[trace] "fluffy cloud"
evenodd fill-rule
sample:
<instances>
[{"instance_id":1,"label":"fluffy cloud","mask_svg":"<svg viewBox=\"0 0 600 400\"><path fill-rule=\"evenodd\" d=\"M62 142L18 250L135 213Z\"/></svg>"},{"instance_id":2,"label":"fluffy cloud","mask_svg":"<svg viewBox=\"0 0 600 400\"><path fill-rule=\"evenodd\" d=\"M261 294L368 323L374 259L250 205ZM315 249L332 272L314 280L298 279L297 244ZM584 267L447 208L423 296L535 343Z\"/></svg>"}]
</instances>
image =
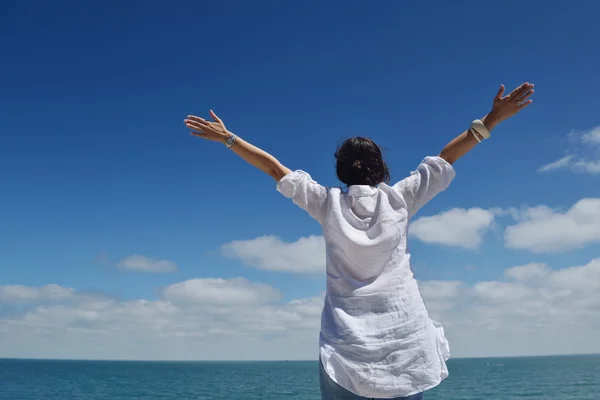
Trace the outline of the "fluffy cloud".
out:
<instances>
[{"instance_id":1,"label":"fluffy cloud","mask_svg":"<svg viewBox=\"0 0 600 400\"><path fill-rule=\"evenodd\" d=\"M557 160L542 166L537 170L540 172L547 172L555 170L560 169L566 168L573 164L570 163L574 159L574 155L567 155Z\"/></svg>"},{"instance_id":2,"label":"fluffy cloud","mask_svg":"<svg viewBox=\"0 0 600 400\"><path fill-rule=\"evenodd\" d=\"M32 287L20 285L6 285L0 286L0 303L30 303L65 300L72 297L75 293L75 289L60 286L55 284L50 284L42 287Z\"/></svg>"},{"instance_id":3,"label":"fluffy cloud","mask_svg":"<svg viewBox=\"0 0 600 400\"><path fill-rule=\"evenodd\" d=\"M583 198L567 209L552 208L545 205L531 207L502 209L494 208L486 210L478 208L464 209L454 209L431 216L418 218L410 227L410 236L424 242L468 249L475 249L480 246L486 233L495 225L496 220L504 225L504 240L506 248L530 251L536 253L558 253L579 249L591 244L600 243L600 198ZM505 225L505 217L511 218L515 222Z\"/></svg>"},{"instance_id":4,"label":"fluffy cloud","mask_svg":"<svg viewBox=\"0 0 600 400\"><path fill-rule=\"evenodd\" d=\"M480 282L473 286L472 297L483 302L475 307L475 311L487 311L490 318L498 322L510 315L516 328L525 329L544 328L559 328L563 329L573 326L595 330L600 329L600 258L593 260L585 265L554 270L543 264L534 263L507 269L505 275L509 281Z\"/></svg>"},{"instance_id":5,"label":"fluffy cloud","mask_svg":"<svg viewBox=\"0 0 600 400\"><path fill-rule=\"evenodd\" d=\"M562 169L569 169L574 172L579 172L593 174L600 174L600 126L585 132L575 132L570 134L569 137L572 144L568 150L565 156L557 160L542 166L538 168L538 172L547 172Z\"/></svg>"},{"instance_id":6,"label":"fluffy cloud","mask_svg":"<svg viewBox=\"0 0 600 400\"><path fill-rule=\"evenodd\" d=\"M156 299L121 300L105 296L73 293L69 301L55 302L48 300L43 304L25 308L0 302L0 357L41 357L119 359L244 359L311 358L315 353L319 319L323 301L322 296L282 302L279 290L268 285L249 281L243 278L227 279L193 279L166 286ZM45 288L23 287L30 292L40 292ZM56 285L48 285L65 292L73 290ZM289 341L298 347L292 351Z\"/></svg>"},{"instance_id":7,"label":"fluffy cloud","mask_svg":"<svg viewBox=\"0 0 600 400\"><path fill-rule=\"evenodd\" d=\"M581 137L583 143L595 145L600 145L600 126L595 128L594 128L589 131L584 133Z\"/></svg>"},{"instance_id":8,"label":"fluffy cloud","mask_svg":"<svg viewBox=\"0 0 600 400\"><path fill-rule=\"evenodd\" d=\"M494 218L494 214L490 211L479 208L464 209L456 208L436 215L419 218L411 224L409 232L411 236L427 243L440 244L450 246L455 246L470 249L476 249L481 245L484 235L492 225Z\"/></svg>"},{"instance_id":9,"label":"fluffy cloud","mask_svg":"<svg viewBox=\"0 0 600 400\"><path fill-rule=\"evenodd\" d=\"M544 264L532 263L506 269L499 280L480 282L470 285L460 282L437 282L430 293L426 288L422 292L432 316L445 324L454 354L468 356L520 354L562 354L600 351L596 338L600 333L600 259L595 259L585 265L555 270ZM422 282L421 287L427 287L430 283Z\"/></svg>"},{"instance_id":10,"label":"fluffy cloud","mask_svg":"<svg viewBox=\"0 0 600 400\"><path fill-rule=\"evenodd\" d=\"M443 281L431 280L429 281L424 281L419 283L419 288L422 296L426 301L429 312L438 315L452 308L453 306L453 300L459 298L462 293L468 288L462 281Z\"/></svg>"},{"instance_id":11,"label":"fluffy cloud","mask_svg":"<svg viewBox=\"0 0 600 400\"><path fill-rule=\"evenodd\" d=\"M271 286L239 278L229 279L194 279L173 284L164 288L156 299L119 300L107 296L83 294L55 285L50 285L58 292L71 293L68 302L49 295L44 303L24 308L4 301L0 308L0 357L40 357L122 359L316 359L319 321L323 300L322 295L282 302L279 291ZM460 281L420 281L420 288L431 316L444 324L454 356L492 356L561 353L600 352L597 338L600 333L600 257L584 265L555 269L545 264L533 263L508 268L497 280L472 283ZM32 293L44 292L44 287L23 287ZM41 296L28 296L38 302Z\"/></svg>"},{"instance_id":12,"label":"fluffy cloud","mask_svg":"<svg viewBox=\"0 0 600 400\"><path fill-rule=\"evenodd\" d=\"M538 263L530 263L523 265L517 266L510 268L505 271L505 275L510 279L518 281L534 281L546 277L550 272L550 270L546 264Z\"/></svg>"},{"instance_id":13,"label":"fluffy cloud","mask_svg":"<svg viewBox=\"0 0 600 400\"><path fill-rule=\"evenodd\" d=\"M123 259L117 263L117 268L127 270L155 273L162 273L173 272L177 270L177 265L172 261L150 258L140 255L133 255Z\"/></svg>"},{"instance_id":14,"label":"fluffy cloud","mask_svg":"<svg viewBox=\"0 0 600 400\"><path fill-rule=\"evenodd\" d=\"M589 198L580 200L566 211L554 210L546 206L541 206L529 208L520 211L518 224L507 227L505 231L505 243L508 248L529 250L538 253L551 253L562 252L580 248L586 245L600 242L600 198Z\"/></svg>"},{"instance_id":15,"label":"fluffy cloud","mask_svg":"<svg viewBox=\"0 0 600 400\"><path fill-rule=\"evenodd\" d=\"M582 159L572 164L572 168L576 171L580 171L592 174L600 174L600 160L592 160Z\"/></svg>"},{"instance_id":16,"label":"fluffy cloud","mask_svg":"<svg viewBox=\"0 0 600 400\"><path fill-rule=\"evenodd\" d=\"M271 271L299 273L321 273L325 271L325 243L322 236L314 236L304 237L294 242L285 242L275 236L264 236L254 239L233 241L221 247L222 254L228 257L241 260L245 264L260 269Z\"/></svg>"},{"instance_id":17,"label":"fluffy cloud","mask_svg":"<svg viewBox=\"0 0 600 400\"><path fill-rule=\"evenodd\" d=\"M270 286L264 284L251 282L244 278L238 278L227 280L218 278L214 279L209 278L207 279L193 279L167 286L163 291L163 297L175 303L199 304L212 305L238 305L261 304L277 301L281 298L281 293L276 289Z\"/></svg>"}]
</instances>

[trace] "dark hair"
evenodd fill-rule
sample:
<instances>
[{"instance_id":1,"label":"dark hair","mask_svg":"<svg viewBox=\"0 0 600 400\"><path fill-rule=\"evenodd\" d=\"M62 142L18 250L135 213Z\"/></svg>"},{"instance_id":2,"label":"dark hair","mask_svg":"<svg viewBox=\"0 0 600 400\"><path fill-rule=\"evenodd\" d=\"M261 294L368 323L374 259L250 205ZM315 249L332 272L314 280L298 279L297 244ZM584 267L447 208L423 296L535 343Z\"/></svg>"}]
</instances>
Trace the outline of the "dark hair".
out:
<instances>
[{"instance_id":1,"label":"dark hair","mask_svg":"<svg viewBox=\"0 0 600 400\"><path fill-rule=\"evenodd\" d=\"M382 152L378 145L371 139L363 137L354 137L344 141L336 150L335 154L336 164L336 174L339 180L348 186L357 185L366 185L375 186L383 182L389 183L390 176L388 167L383 158Z\"/></svg>"}]
</instances>

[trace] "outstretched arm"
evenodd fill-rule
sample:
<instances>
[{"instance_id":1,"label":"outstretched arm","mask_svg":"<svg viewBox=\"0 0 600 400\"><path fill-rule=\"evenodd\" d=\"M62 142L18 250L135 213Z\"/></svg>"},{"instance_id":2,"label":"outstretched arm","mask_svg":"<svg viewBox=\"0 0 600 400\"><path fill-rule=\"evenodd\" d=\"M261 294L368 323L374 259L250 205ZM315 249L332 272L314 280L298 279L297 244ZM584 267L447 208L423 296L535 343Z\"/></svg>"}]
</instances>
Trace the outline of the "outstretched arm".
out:
<instances>
[{"instance_id":1,"label":"outstretched arm","mask_svg":"<svg viewBox=\"0 0 600 400\"><path fill-rule=\"evenodd\" d=\"M494 99L492 111L481 119L486 128L490 131L496 127L499 123L515 115L520 111L533 102L528 98L534 93L533 89L534 85L529 83L524 83L513 91L507 96L503 96L505 88L502 84ZM475 131L471 134L470 130L466 130L444 147L439 156L451 164L452 164L476 146L483 137ZM478 135L479 140L474 136Z\"/></svg>"},{"instance_id":2,"label":"outstretched arm","mask_svg":"<svg viewBox=\"0 0 600 400\"><path fill-rule=\"evenodd\" d=\"M198 137L228 145L231 150L250 164L266 173L272 177L278 182L291 171L280 163L275 157L268 153L244 140L227 130L222 120L220 120L211 109L210 114L214 121L208 121L202 118L190 115L184 121L187 127L192 130L191 134Z\"/></svg>"}]
</instances>

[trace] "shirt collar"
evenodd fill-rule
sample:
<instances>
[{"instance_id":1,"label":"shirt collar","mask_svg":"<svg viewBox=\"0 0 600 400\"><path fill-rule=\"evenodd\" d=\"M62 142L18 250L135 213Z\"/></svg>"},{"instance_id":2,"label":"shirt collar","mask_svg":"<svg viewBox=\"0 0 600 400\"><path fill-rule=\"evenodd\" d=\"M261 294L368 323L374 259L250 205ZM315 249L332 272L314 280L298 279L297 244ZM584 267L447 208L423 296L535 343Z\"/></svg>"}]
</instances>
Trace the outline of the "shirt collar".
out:
<instances>
[{"instance_id":1,"label":"shirt collar","mask_svg":"<svg viewBox=\"0 0 600 400\"><path fill-rule=\"evenodd\" d=\"M348 193L350 196L357 197L362 197L371 196L378 192L378 188L367 185L353 185L348 188Z\"/></svg>"}]
</instances>

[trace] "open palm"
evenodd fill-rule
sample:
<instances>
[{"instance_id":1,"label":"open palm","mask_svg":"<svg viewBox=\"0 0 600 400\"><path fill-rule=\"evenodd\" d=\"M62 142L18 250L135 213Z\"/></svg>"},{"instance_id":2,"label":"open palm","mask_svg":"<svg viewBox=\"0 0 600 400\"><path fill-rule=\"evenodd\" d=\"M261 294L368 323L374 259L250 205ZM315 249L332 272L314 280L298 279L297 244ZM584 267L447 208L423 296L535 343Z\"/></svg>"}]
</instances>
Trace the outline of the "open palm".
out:
<instances>
[{"instance_id":1,"label":"open palm","mask_svg":"<svg viewBox=\"0 0 600 400\"><path fill-rule=\"evenodd\" d=\"M210 114L214 121L212 122L196 116L190 115L184 121L187 127L192 130L191 134L208 140L220 142L224 142L230 134L227 130L222 120L210 109Z\"/></svg>"},{"instance_id":2,"label":"open palm","mask_svg":"<svg viewBox=\"0 0 600 400\"><path fill-rule=\"evenodd\" d=\"M519 86L506 96L504 96L505 90L504 85L501 85L499 90L494 99L492 112L496 118L500 121L507 119L515 115L520 111L532 103L531 96L535 93L533 89L534 85L527 82Z\"/></svg>"}]
</instances>

